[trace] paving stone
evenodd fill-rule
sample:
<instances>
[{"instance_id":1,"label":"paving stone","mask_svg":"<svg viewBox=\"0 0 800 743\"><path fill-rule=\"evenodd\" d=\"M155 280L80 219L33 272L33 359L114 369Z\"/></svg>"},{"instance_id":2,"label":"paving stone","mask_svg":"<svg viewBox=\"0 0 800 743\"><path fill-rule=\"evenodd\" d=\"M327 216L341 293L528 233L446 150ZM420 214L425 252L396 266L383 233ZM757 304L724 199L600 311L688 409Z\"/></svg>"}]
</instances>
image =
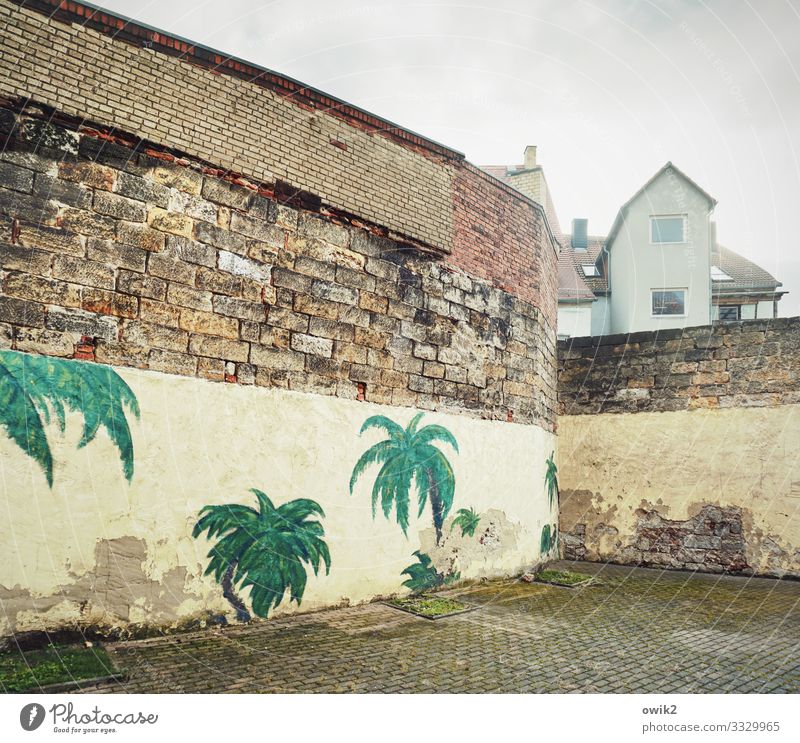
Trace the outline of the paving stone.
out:
<instances>
[{"instance_id":1,"label":"paving stone","mask_svg":"<svg viewBox=\"0 0 800 743\"><path fill-rule=\"evenodd\" d=\"M126 681L101 686L100 692L172 693L177 692L476 693L565 692L644 693L797 693L800 689L800 662L795 651L800 638L800 583L581 563L563 563L556 566L596 574L595 582L578 590L506 580L447 590L477 610L432 622L377 604L284 617L237 626L111 645L110 654L128 676ZM181 355L174 354L164 363L180 364Z\"/></svg>"}]
</instances>

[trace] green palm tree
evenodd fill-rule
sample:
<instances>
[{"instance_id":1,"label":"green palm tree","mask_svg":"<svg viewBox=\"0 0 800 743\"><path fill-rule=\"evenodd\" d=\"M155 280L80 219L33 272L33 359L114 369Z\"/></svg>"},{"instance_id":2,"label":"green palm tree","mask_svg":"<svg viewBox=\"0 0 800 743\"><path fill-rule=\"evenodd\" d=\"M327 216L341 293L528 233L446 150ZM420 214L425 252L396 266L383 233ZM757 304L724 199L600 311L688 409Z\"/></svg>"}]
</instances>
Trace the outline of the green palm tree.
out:
<instances>
[{"instance_id":1,"label":"green palm tree","mask_svg":"<svg viewBox=\"0 0 800 743\"><path fill-rule=\"evenodd\" d=\"M554 453L552 451L550 456L546 461L545 486L551 507L557 499L559 490L557 476L557 467L553 459Z\"/></svg>"},{"instance_id":2,"label":"green palm tree","mask_svg":"<svg viewBox=\"0 0 800 743\"><path fill-rule=\"evenodd\" d=\"M558 535L557 527L555 524L551 527L549 524L545 524L542 529L540 541L540 551L542 555L546 555L557 545Z\"/></svg>"},{"instance_id":3,"label":"green palm tree","mask_svg":"<svg viewBox=\"0 0 800 743\"><path fill-rule=\"evenodd\" d=\"M409 576L402 584L410 589L413 594L417 594L429 589L439 587L457 581L460 577L460 572L449 575L438 572L427 554L418 550L413 553L418 561L404 569L401 574Z\"/></svg>"},{"instance_id":4,"label":"green palm tree","mask_svg":"<svg viewBox=\"0 0 800 743\"><path fill-rule=\"evenodd\" d=\"M55 417L62 434L65 429L66 410L81 413L84 421L83 434L78 445L81 449L95 439L100 427L104 428L119 451L125 477L130 482L134 469L133 443L125 413L126 409L138 419L140 413L136 397L129 387L111 367L94 363L25 354L12 351L0 351L0 424L16 444L42 467L49 486L53 486L53 460L45 427Z\"/></svg>"},{"instance_id":5,"label":"green palm tree","mask_svg":"<svg viewBox=\"0 0 800 743\"><path fill-rule=\"evenodd\" d=\"M443 523L452 506L455 487L455 476L446 455L432 443L438 441L447 443L458 453L458 442L447 429L439 425L428 425L417 431L418 424L424 413L417 413L405 429L385 416L378 415L368 418L361 427L361 434L371 428L377 428L386 432L389 438L375 444L362 455L354 467L350 481L351 494L359 476L371 465L380 463L381 467L374 481L372 492L372 512L374 518L379 497L384 516L388 518L394 504L397 522L405 535L408 527L410 493L413 481L416 485L418 502L418 515L422 514L428 499L430 500L437 545L441 539Z\"/></svg>"},{"instance_id":6,"label":"green palm tree","mask_svg":"<svg viewBox=\"0 0 800 743\"><path fill-rule=\"evenodd\" d=\"M459 509L451 525L450 531L452 532L453 528L457 526L461 528L462 537L467 536L472 537L480 521L480 516L471 506L469 509L465 508Z\"/></svg>"},{"instance_id":7,"label":"green palm tree","mask_svg":"<svg viewBox=\"0 0 800 743\"><path fill-rule=\"evenodd\" d=\"M205 575L212 574L222 588L224 596L234 608L239 621L247 622L251 618L244 602L236 593L236 588L251 588L250 597L253 613L266 619L269 612L280 604L287 590L291 593L289 600L300 605L307 581L306 562L317 575L322 562L328 575L331 561L328 547L323 538L325 529L315 516L324 518L324 511L315 501L308 499L292 500L276 508L266 494L256 489L251 489L257 498L259 509L237 504L204 506L191 534L195 539L206 530L208 539L219 538L208 554L209 562Z\"/></svg>"}]
</instances>

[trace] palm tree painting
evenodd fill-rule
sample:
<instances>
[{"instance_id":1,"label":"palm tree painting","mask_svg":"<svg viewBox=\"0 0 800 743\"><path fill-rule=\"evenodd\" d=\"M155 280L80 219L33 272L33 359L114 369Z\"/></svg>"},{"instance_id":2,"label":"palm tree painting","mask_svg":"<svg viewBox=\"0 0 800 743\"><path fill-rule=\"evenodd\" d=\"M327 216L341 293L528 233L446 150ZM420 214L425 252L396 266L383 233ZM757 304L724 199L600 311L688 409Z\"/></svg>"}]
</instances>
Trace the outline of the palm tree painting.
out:
<instances>
[{"instance_id":1,"label":"palm tree painting","mask_svg":"<svg viewBox=\"0 0 800 743\"><path fill-rule=\"evenodd\" d=\"M77 447L81 448L92 442L102 426L119 451L124 475L130 483L134 469L133 444L125 410L138 418L140 414L137 400L130 388L111 367L94 363L26 354L13 351L0 351L0 424L15 443L42 468L49 486L53 487L53 458L45 427L54 418L63 434L65 428L67 411L82 413L83 419L83 434Z\"/></svg>"},{"instance_id":2,"label":"palm tree painting","mask_svg":"<svg viewBox=\"0 0 800 743\"><path fill-rule=\"evenodd\" d=\"M457 526L460 527L462 537L468 536L470 537L474 536L475 531L480 521L480 517L473 508L463 508L458 510L456 516L451 525L450 532Z\"/></svg>"},{"instance_id":3,"label":"palm tree painting","mask_svg":"<svg viewBox=\"0 0 800 743\"><path fill-rule=\"evenodd\" d=\"M322 563L328 575L331 562L328 546L324 540L324 528L316 517L324 518L324 511L315 501L301 498L287 502L276 508L270 499L261 490L251 489L258 502L258 509L243 505L233 504L204 506L191 535L196 538L206 531L208 539L218 539L208 554L209 562L205 575L212 574L222 588L223 596L234 607L238 621L247 622L251 617L243 599L237 594L237 589L250 588L250 599L253 613L264 618L281 603L288 590L290 600L300 605L307 582L307 564L317 574Z\"/></svg>"},{"instance_id":4,"label":"palm tree painting","mask_svg":"<svg viewBox=\"0 0 800 743\"><path fill-rule=\"evenodd\" d=\"M550 526L549 524L545 524L542 529L540 541L540 551L541 555L546 555L557 545L558 533L556 525Z\"/></svg>"},{"instance_id":5,"label":"palm tree painting","mask_svg":"<svg viewBox=\"0 0 800 743\"><path fill-rule=\"evenodd\" d=\"M405 535L408 527L410 494L414 483L417 493L418 516L421 516L429 499L437 545L441 540L443 524L452 506L455 488L455 478L451 464L444 453L434 442L446 443L458 453L458 445L454 435L441 425L429 425L416 430L423 413L417 413L405 429L385 416L378 415L368 418L361 427L361 434L371 428L377 428L385 432L388 437L369 448L360 458L354 467L350 481L351 495L357 480L369 466L376 464L381 466L372 487L372 513L374 518L379 498L384 516L389 519L393 505L397 522Z\"/></svg>"},{"instance_id":6,"label":"palm tree painting","mask_svg":"<svg viewBox=\"0 0 800 743\"><path fill-rule=\"evenodd\" d=\"M553 459L554 453L552 451L550 456L546 461L545 488L552 508L553 502L557 502L559 489L558 487L557 472L557 467Z\"/></svg>"},{"instance_id":7,"label":"palm tree painting","mask_svg":"<svg viewBox=\"0 0 800 743\"><path fill-rule=\"evenodd\" d=\"M418 561L404 569L401 574L409 576L402 584L410 589L413 594L417 594L429 589L439 587L457 581L460 577L460 573L448 575L438 572L433 564L429 555L418 550L413 553Z\"/></svg>"}]
</instances>

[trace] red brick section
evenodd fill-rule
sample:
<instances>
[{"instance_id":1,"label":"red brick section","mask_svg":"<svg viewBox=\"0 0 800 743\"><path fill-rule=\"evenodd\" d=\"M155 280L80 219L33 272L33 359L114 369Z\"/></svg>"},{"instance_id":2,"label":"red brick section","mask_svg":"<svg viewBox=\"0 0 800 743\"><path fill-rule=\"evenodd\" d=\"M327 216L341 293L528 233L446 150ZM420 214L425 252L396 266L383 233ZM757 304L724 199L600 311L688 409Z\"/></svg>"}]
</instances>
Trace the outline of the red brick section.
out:
<instances>
[{"instance_id":1,"label":"red brick section","mask_svg":"<svg viewBox=\"0 0 800 743\"><path fill-rule=\"evenodd\" d=\"M489 280L500 289L512 293L540 309L551 329L555 330L557 306L557 251L541 208L514 190L500 183L469 163L465 163L454 180L454 245L448 261L471 274Z\"/></svg>"}]
</instances>

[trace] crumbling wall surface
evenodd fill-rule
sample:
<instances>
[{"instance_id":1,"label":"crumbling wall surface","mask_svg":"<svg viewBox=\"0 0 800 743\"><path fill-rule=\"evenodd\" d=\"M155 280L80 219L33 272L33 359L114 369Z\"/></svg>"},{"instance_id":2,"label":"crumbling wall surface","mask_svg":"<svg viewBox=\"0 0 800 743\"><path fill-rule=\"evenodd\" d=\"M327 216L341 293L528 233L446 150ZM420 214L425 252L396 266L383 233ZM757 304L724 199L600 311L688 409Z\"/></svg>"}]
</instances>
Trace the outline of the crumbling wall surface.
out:
<instances>
[{"instance_id":1,"label":"crumbling wall surface","mask_svg":"<svg viewBox=\"0 0 800 743\"><path fill-rule=\"evenodd\" d=\"M36 0L31 7L0 0L0 355L0 496L6 504L0 532L0 634L89 626L108 632L184 626L329 606L485 577L515 574L548 557L542 536L556 520L543 484L547 458L554 448L556 396L555 287L556 253L540 206L464 162L457 154L403 130L380 130L375 119L341 103L329 111L322 96L272 74L252 79L223 59L208 65L208 52L130 24L86 8L78 3ZM242 550L215 570L212 548L233 533L228 549ZM264 533L252 544L247 536L255 517Z\"/></svg>"},{"instance_id":2,"label":"crumbling wall surface","mask_svg":"<svg viewBox=\"0 0 800 743\"><path fill-rule=\"evenodd\" d=\"M297 197L280 198L272 191L241 186L223 172L151 147L139 149L60 122L0 109L7 146L0 156L0 235L3 285L0 297L0 329L5 347L49 355L88 358L103 362L233 383L274 387L425 409L445 409L479 417L535 423L552 430L555 416L555 337L546 312L504 289L363 223Z\"/></svg>"},{"instance_id":3,"label":"crumbling wall surface","mask_svg":"<svg viewBox=\"0 0 800 743\"><path fill-rule=\"evenodd\" d=\"M452 503L437 541L428 502L420 513L416 491L412 487L405 532L398 523L395 502L385 516L381 503L374 511L371 492L381 466L367 468L351 488L351 475L362 454L387 437L384 429L361 430L365 421L378 414L406 428L418 413L407 408L253 386L217 384L207 380L120 367L101 367L119 375L130 388L141 415L127 414L132 439L133 471L127 480L115 444L105 431L81 448L83 421L79 413L68 411L63 434L54 420L45 430L53 460L53 484L50 488L39 464L11 436L0 435L0 494L5 508L0 528L0 638L10 633L75 628L113 633L199 625L237 619L219 581L208 572L210 552L222 539L192 532L204 507L259 508L253 487L264 493L277 508L313 501L321 509L314 516L330 555L329 572L322 563L316 573L298 551L296 559L307 579L298 604L287 594L269 616L365 601L407 591L408 567L417 565L416 551L429 555L440 580L468 580L517 574L538 561L540 528L554 519L543 487L545 460L555 436L542 428L441 413L426 413L418 423L419 431L432 424L447 430L457 448L440 439L435 444L448 460L454 483ZM472 508L480 520L474 533L464 533L454 521L461 508ZM250 611L249 587L235 587ZM275 532L263 532L259 538L268 541ZM83 368L98 364L68 361ZM262 559L275 559L269 548Z\"/></svg>"},{"instance_id":4,"label":"crumbling wall surface","mask_svg":"<svg viewBox=\"0 0 800 743\"><path fill-rule=\"evenodd\" d=\"M128 136L154 143L273 190L279 195L303 192L309 200L379 226L389 236L449 255L451 264L500 288L513 287L516 296L538 307L554 330L556 254L542 207L466 162L462 154L279 74L80 4L53 0L0 0L0 97L12 102L29 101L112 135Z\"/></svg>"},{"instance_id":5,"label":"crumbling wall surface","mask_svg":"<svg viewBox=\"0 0 800 743\"><path fill-rule=\"evenodd\" d=\"M800 576L800 405L798 401L800 318L790 318L618 337L576 340L559 344L559 396L561 409L567 413L559 417L558 452L562 546L568 558L708 571Z\"/></svg>"}]
</instances>

